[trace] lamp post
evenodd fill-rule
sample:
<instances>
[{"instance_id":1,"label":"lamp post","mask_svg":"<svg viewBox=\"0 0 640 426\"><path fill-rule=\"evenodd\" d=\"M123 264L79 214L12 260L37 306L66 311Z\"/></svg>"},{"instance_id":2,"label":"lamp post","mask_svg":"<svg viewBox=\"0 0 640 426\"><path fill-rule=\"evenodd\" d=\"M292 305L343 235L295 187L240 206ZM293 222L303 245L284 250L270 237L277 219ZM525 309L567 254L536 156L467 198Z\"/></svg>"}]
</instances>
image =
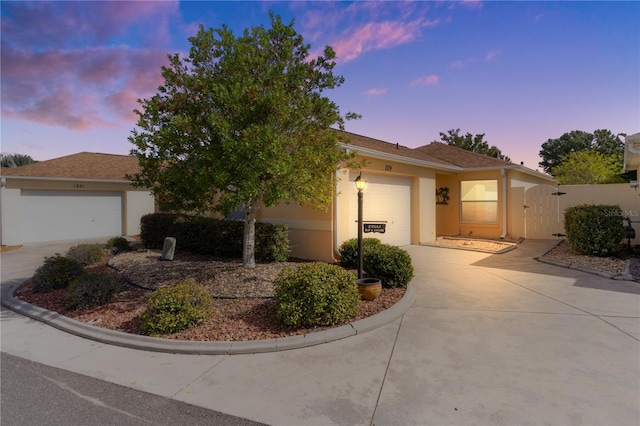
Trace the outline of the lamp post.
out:
<instances>
[{"instance_id":1,"label":"lamp post","mask_svg":"<svg viewBox=\"0 0 640 426\"><path fill-rule=\"evenodd\" d=\"M367 182L364 178L363 180L361 174L355 179L355 184L358 191L358 279L363 278L363 190L367 187Z\"/></svg>"}]
</instances>

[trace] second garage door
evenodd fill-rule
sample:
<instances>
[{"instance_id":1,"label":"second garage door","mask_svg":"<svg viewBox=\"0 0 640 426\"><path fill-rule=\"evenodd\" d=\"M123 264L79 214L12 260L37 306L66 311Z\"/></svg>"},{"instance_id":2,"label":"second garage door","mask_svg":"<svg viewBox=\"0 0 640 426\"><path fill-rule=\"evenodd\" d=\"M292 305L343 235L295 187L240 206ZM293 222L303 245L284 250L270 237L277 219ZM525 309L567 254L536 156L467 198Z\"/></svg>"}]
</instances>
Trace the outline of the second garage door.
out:
<instances>
[{"instance_id":1,"label":"second garage door","mask_svg":"<svg viewBox=\"0 0 640 426\"><path fill-rule=\"evenodd\" d=\"M22 233L24 242L34 242L117 236L122 235L122 197L120 192L92 192L33 190L22 190L21 194L22 210Z\"/></svg>"},{"instance_id":2,"label":"second garage door","mask_svg":"<svg viewBox=\"0 0 640 426\"><path fill-rule=\"evenodd\" d=\"M386 233L369 233L363 234L365 238L370 237L378 238L384 243L399 246L411 244L411 178L367 174L362 176L369 182L364 190L363 217L364 222L374 222L386 225ZM350 186L350 233L351 238L357 236L357 190L352 182ZM351 173L350 182L354 181L358 174Z\"/></svg>"}]
</instances>

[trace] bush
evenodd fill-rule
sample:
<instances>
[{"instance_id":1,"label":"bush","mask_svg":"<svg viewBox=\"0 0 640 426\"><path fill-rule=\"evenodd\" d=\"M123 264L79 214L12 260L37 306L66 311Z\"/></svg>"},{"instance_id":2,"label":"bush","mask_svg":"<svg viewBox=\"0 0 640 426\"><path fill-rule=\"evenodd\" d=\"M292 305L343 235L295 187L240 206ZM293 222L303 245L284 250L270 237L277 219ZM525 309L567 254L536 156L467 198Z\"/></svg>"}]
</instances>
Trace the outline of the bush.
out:
<instances>
[{"instance_id":1,"label":"bush","mask_svg":"<svg viewBox=\"0 0 640 426\"><path fill-rule=\"evenodd\" d=\"M317 262L302 265L295 269L287 268L281 271L274 283L278 319L287 325L297 326L333 325L357 314L360 297L355 280L355 275L337 266L324 263Z\"/></svg>"},{"instance_id":2,"label":"bush","mask_svg":"<svg viewBox=\"0 0 640 426\"><path fill-rule=\"evenodd\" d=\"M363 267L369 277L374 277L380 279L384 287L405 287L413 277L414 271L409 253L398 247L385 244L381 244L373 247L367 252L364 258Z\"/></svg>"},{"instance_id":3,"label":"bush","mask_svg":"<svg viewBox=\"0 0 640 426\"><path fill-rule=\"evenodd\" d=\"M586 255L606 256L620 249L620 244L625 236L623 222L623 213L619 206L611 205L588 205L585 204L566 208L564 219L567 239L577 252Z\"/></svg>"},{"instance_id":4,"label":"bush","mask_svg":"<svg viewBox=\"0 0 640 426\"><path fill-rule=\"evenodd\" d=\"M147 309L141 314L141 330L147 334L153 336L175 333L194 326L209 318L213 315L213 300L209 291L203 286L191 280L187 280L179 283L172 287L163 288L156 291L149 297Z\"/></svg>"},{"instance_id":5,"label":"bush","mask_svg":"<svg viewBox=\"0 0 640 426\"><path fill-rule=\"evenodd\" d=\"M91 265L99 262L103 260L107 257L107 253L103 245L99 244L82 244L70 248L66 253L66 257L73 259L84 265Z\"/></svg>"},{"instance_id":6,"label":"bush","mask_svg":"<svg viewBox=\"0 0 640 426\"><path fill-rule=\"evenodd\" d=\"M110 239L107 243L105 247L115 254L117 253L126 252L130 250L130 246L127 239L123 237L115 237Z\"/></svg>"},{"instance_id":7,"label":"bush","mask_svg":"<svg viewBox=\"0 0 640 426\"><path fill-rule=\"evenodd\" d=\"M64 257L58 254L52 257L45 257L43 264L36 271L32 281L32 291L35 293L41 293L50 291L56 289L66 288L72 280L84 274L84 269L82 264L76 260L70 258Z\"/></svg>"},{"instance_id":8,"label":"bush","mask_svg":"<svg viewBox=\"0 0 640 426\"><path fill-rule=\"evenodd\" d=\"M66 308L70 310L82 310L90 307L103 305L109 302L114 294L119 290L119 281L113 275L99 274L88 274L77 278L70 283L65 303Z\"/></svg>"},{"instance_id":9,"label":"bush","mask_svg":"<svg viewBox=\"0 0 640 426\"><path fill-rule=\"evenodd\" d=\"M357 238L353 238L342 243L339 249L340 261L340 265L346 268L356 268L358 261L358 242ZM374 247L380 245L381 241L376 238L363 238L363 257Z\"/></svg>"},{"instance_id":10,"label":"bush","mask_svg":"<svg viewBox=\"0 0 640 426\"><path fill-rule=\"evenodd\" d=\"M141 237L146 247L158 249L162 248L165 236L175 237L178 247L198 253L230 258L242 258L243 246L244 222L240 221L222 220L205 217L161 213L145 215L141 221ZM256 222L255 253L256 260L264 262L286 261L289 255L290 247L288 237L288 228L284 225L279 225Z\"/></svg>"}]
</instances>

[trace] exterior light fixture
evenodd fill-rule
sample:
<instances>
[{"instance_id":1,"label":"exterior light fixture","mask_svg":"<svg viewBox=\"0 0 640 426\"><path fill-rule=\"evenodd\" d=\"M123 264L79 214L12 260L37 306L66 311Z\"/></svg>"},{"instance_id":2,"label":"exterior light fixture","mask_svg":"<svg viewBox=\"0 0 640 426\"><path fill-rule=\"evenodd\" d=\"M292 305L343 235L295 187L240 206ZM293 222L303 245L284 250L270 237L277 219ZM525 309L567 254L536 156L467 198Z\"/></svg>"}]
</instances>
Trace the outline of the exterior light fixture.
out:
<instances>
[{"instance_id":1,"label":"exterior light fixture","mask_svg":"<svg viewBox=\"0 0 640 426\"><path fill-rule=\"evenodd\" d=\"M358 279L363 278L363 192L367 185L367 181L363 179L360 172L360 174L355 180L355 184L358 191Z\"/></svg>"}]
</instances>

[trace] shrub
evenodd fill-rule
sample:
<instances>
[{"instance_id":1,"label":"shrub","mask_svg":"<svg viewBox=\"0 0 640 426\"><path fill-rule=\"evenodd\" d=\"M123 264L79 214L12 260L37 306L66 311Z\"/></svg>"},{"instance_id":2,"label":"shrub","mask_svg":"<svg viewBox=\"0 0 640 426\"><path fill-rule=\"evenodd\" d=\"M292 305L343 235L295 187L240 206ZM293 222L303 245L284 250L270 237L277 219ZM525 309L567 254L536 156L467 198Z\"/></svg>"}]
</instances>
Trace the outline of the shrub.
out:
<instances>
[{"instance_id":1,"label":"shrub","mask_svg":"<svg viewBox=\"0 0 640 426\"><path fill-rule=\"evenodd\" d=\"M174 333L190 328L207 319L213 314L213 300L209 291L203 286L191 280L187 280L179 283L172 287L163 288L156 291L149 297L147 309L141 314L141 330L147 334L153 336Z\"/></svg>"},{"instance_id":2,"label":"shrub","mask_svg":"<svg viewBox=\"0 0 640 426\"><path fill-rule=\"evenodd\" d=\"M82 310L94 306L104 305L110 301L112 297L119 289L119 282L114 276L105 274L88 274L77 278L70 283L65 303L66 308L70 310Z\"/></svg>"},{"instance_id":3,"label":"shrub","mask_svg":"<svg viewBox=\"0 0 640 426\"><path fill-rule=\"evenodd\" d=\"M128 240L123 237L115 237L110 239L107 243L105 247L115 254L118 253L125 252L130 250L130 246Z\"/></svg>"},{"instance_id":4,"label":"shrub","mask_svg":"<svg viewBox=\"0 0 640 426\"><path fill-rule=\"evenodd\" d=\"M406 286L413 276L414 272L410 256L408 252L398 247L385 244L381 244L375 246L369 250L364 258L364 262L363 268L367 273L368 276L380 279L384 287L402 287Z\"/></svg>"},{"instance_id":5,"label":"shrub","mask_svg":"<svg viewBox=\"0 0 640 426\"><path fill-rule=\"evenodd\" d=\"M91 265L99 262L103 260L107 257L107 253L103 245L99 244L80 244L69 249L66 254L66 257L73 259L84 265Z\"/></svg>"},{"instance_id":6,"label":"shrub","mask_svg":"<svg viewBox=\"0 0 640 426\"><path fill-rule=\"evenodd\" d=\"M356 268L358 260L358 242L357 238L353 238L342 243L339 249L340 261L340 265L346 268ZM381 241L376 238L363 238L363 257L374 247L380 245Z\"/></svg>"},{"instance_id":7,"label":"shrub","mask_svg":"<svg viewBox=\"0 0 640 426\"><path fill-rule=\"evenodd\" d=\"M564 219L567 238L577 252L587 255L606 256L620 249L620 243L625 237L623 222L623 213L619 206L611 205L588 205L585 204L566 208Z\"/></svg>"},{"instance_id":8,"label":"shrub","mask_svg":"<svg viewBox=\"0 0 640 426\"><path fill-rule=\"evenodd\" d=\"M332 325L356 315L360 298L355 280L355 275L337 266L319 262L302 265L295 269L287 268L281 271L274 283L278 319L287 325L297 326Z\"/></svg>"},{"instance_id":9,"label":"shrub","mask_svg":"<svg viewBox=\"0 0 640 426\"><path fill-rule=\"evenodd\" d=\"M58 254L52 257L45 257L43 264L36 271L32 281L32 291L35 293L47 292L56 289L66 288L72 280L84 274L84 269L81 263L74 259L64 257Z\"/></svg>"}]
</instances>

